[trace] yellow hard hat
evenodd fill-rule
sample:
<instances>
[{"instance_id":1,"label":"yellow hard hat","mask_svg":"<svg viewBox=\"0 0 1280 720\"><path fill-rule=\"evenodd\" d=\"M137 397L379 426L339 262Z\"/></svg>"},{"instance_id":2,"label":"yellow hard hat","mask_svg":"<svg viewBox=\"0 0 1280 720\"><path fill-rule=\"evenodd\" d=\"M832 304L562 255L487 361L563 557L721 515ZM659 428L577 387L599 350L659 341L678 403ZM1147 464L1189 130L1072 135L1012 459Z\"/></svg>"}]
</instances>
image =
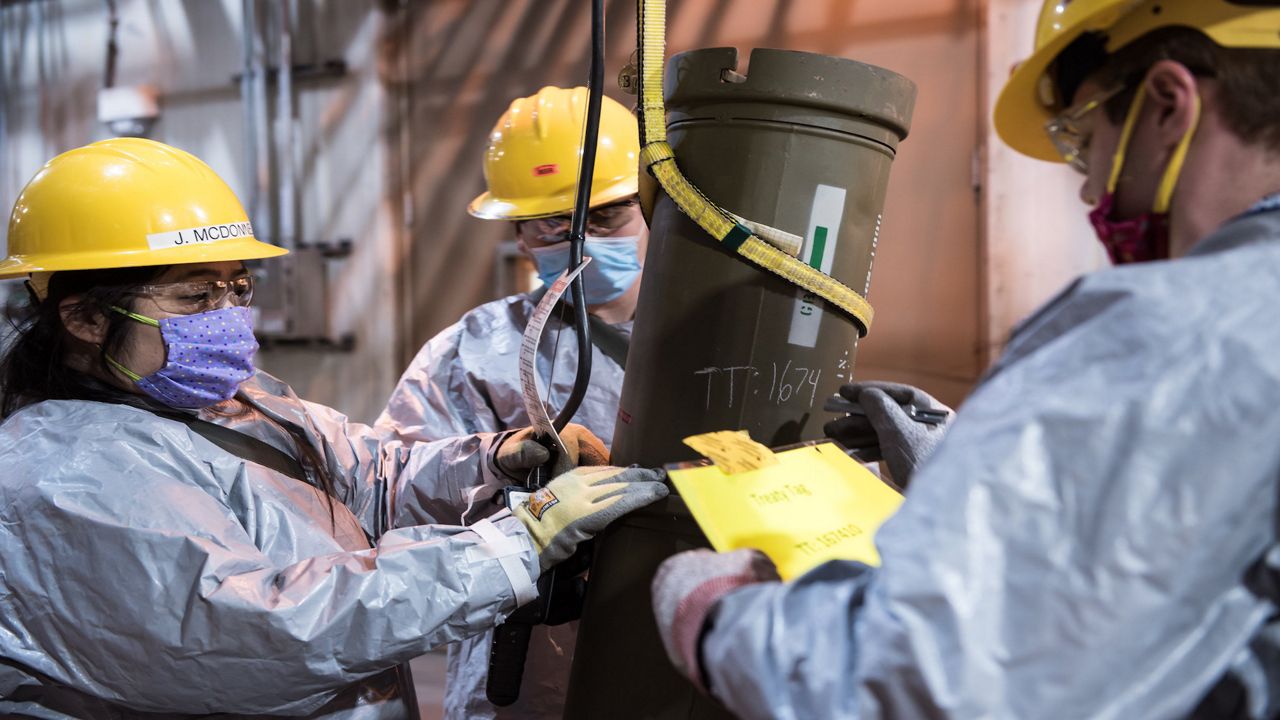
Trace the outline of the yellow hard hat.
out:
<instances>
[{"instance_id":1,"label":"yellow hard hat","mask_svg":"<svg viewBox=\"0 0 1280 720\"><path fill-rule=\"evenodd\" d=\"M46 163L24 188L13 208L8 228L8 257L0 262L0 278L48 272L258 259L286 254L287 250L256 240L244 209L230 188L205 163L188 153L156 141L137 138L116 138L95 143L63 153Z\"/></svg>"},{"instance_id":2,"label":"yellow hard hat","mask_svg":"<svg viewBox=\"0 0 1280 720\"><path fill-rule=\"evenodd\" d=\"M1054 114L1064 109L1048 71L1058 55L1085 33L1100 33L1105 42L1105 51L1110 54L1156 29L1177 26L1199 30L1221 46L1231 48L1280 48L1280 3L1271 3L1272 7L1264 9L1255 1L1249 6L1237 0L1045 0L1039 17L1033 54L1016 67L1001 93L994 110L994 125L1000 137L1016 151L1038 159L1063 162L1044 128Z\"/></svg>"},{"instance_id":3,"label":"yellow hard hat","mask_svg":"<svg viewBox=\"0 0 1280 720\"><path fill-rule=\"evenodd\" d=\"M487 219L522 220L570 213L573 209L589 90L584 87L569 89L545 86L534 96L514 100L492 130L484 162L484 173L488 190L473 200L467 209L474 216ZM638 125L635 117L618 102L604 96L602 100L600 124L590 203L593 208L636 195L639 151Z\"/></svg>"}]
</instances>

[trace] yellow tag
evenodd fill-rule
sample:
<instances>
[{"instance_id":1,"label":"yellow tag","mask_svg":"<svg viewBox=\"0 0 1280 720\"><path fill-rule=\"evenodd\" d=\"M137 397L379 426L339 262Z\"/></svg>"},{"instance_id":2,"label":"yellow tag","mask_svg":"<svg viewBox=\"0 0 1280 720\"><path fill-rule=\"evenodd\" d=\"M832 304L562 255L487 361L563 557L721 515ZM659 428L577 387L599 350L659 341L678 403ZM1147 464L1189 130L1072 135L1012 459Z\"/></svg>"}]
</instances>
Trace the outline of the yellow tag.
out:
<instances>
[{"instance_id":1,"label":"yellow tag","mask_svg":"<svg viewBox=\"0 0 1280 720\"><path fill-rule=\"evenodd\" d=\"M713 462L725 473L730 474L746 472L773 465L778 462L773 452L767 447L752 440L746 431L720 431L685 438L682 442Z\"/></svg>"},{"instance_id":2,"label":"yellow tag","mask_svg":"<svg viewBox=\"0 0 1280 720\"><path fill-rule=\"evenodd\" d=\"M901 506L902 496L830 442L772 454L775 463L765 467L727 475L715 466L668 468L669 476L714 548L720 551L748 548L760 549L773 560L784 580L793 578L831 559L850 559L878 567L880 560L873 541L878 528Z\"/></svg>"}]
</instances>

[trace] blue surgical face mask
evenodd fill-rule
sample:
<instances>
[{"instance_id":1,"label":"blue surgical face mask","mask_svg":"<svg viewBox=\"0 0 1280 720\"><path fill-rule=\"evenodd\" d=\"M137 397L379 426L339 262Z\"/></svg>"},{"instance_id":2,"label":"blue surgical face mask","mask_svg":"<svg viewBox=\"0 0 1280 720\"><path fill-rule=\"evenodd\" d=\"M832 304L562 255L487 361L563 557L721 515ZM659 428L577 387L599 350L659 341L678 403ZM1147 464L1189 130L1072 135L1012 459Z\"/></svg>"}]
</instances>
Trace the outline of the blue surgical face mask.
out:
<instances>
[{"instance_id":1,"label":"blue surgical face mask","mask_svg":"<svg viewBox=\"0 0 1280 720\"><path fill-rule=\"evenodd\" d=\"M607 303L617 298L627 291L639 277L642 268L638 253L639 236L601 237L587 236L584 246L584 255L593 258L582 273L587 305L597 305ZM550 286L568 267L570 256L570 247L567 241L546 247L530 248L540 278L545 285Z\"/></svg>"}]
</instances>

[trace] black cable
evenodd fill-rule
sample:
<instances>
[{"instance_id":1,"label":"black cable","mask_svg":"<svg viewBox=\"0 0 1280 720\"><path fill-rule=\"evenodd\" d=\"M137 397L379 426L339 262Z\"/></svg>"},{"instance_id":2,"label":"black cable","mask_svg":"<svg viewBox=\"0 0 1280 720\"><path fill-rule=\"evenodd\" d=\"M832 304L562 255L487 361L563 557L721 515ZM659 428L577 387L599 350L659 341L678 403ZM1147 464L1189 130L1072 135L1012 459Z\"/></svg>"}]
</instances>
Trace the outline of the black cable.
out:
<instances>
[{"instance_id":1,"label":"black cable","mask_svg":"<svg viewBox=\"0 0 1280 720\"><path fill-rule=\"evenodd\" d=\"M582 154L570 232L570 268L577 268L582 262L598 139L604 79L604 20L603 0L592 0L592 38L587 115ZM588 313L582 274L571 284L571 295L574 312L574 322L578 340L578 365L572 392L553 423L557 432L563 429L579 408L589 384L592 366L592 353Z\"/></svg>"},{"instance_id":2,"label":"black cable","mask_svg":"<svg viewBox=\"0 0 1280 720\"><path fill-rule=\"evenodd\" d=\"M119 19L116 0L105 0L108 11L108 36L103 84L104 89L114 87L115 83L117 60L119 52L118 39L118 31Z\"/></svg>"},{"instance_id":3,"label":"black cable","mask_svg":"<svg viewBox=\"0 0 1280 720\"><path fill-rule=\"evenodd\" d=\"M573 557L541 574L538 581L538 598L519 608L493 631L485 696L496 706L509 706L518 700L533 626L537 624L560 624L580 617L585 586L579 576L587 567L590 558L586 548L580 547ZM587 115L583 150L570 231L570 268L577 268L582 262L599 130L603 80L604 44L603 0L592 0L592 46ZM553 423L557 431L561 431L579 408L590 380L593 350L590 340L590 328L582 274L571 285L575 328L578 338L578 363L574 386L569 398ZM543 466L530 474L529 489L537 488L550 480L550 468Z\"/></svg>"}]
</instances>

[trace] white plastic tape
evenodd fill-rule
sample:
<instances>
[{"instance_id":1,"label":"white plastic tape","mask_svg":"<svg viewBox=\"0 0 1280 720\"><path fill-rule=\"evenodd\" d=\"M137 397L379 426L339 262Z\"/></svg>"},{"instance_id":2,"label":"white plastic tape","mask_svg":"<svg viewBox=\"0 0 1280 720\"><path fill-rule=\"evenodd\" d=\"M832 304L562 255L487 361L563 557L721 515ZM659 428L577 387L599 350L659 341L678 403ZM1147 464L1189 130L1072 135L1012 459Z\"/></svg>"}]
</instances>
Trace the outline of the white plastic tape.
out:
<instances>
[{"instance_id":1,"label":"white plastic tape","mask_svg":"<svg viewBox=\"0 0 1280 720\"><path fill-rule=\"evenodd\" d=\"M246 222L212 225L151 234L146 235L150 250L157 250L194 245L206 244L230 239L253 238L254 233L250 223Z\"/></svg>"},{"instance_id":2,"label":"white plastic tape","mask_svg":"<svg viewBox=\"0 0 1280 720\"><path fill-rule=\"evenodd\" d=\"M513 588L518 606L524 605L537 597L537 589L524 564L522 556L526 549L520 538L505 535L487 518L472 525L469 529L477 534L485 543L493 559L497 559ZM511 552L513 546L515 550Z\"/></svg>"}]
</instances>

